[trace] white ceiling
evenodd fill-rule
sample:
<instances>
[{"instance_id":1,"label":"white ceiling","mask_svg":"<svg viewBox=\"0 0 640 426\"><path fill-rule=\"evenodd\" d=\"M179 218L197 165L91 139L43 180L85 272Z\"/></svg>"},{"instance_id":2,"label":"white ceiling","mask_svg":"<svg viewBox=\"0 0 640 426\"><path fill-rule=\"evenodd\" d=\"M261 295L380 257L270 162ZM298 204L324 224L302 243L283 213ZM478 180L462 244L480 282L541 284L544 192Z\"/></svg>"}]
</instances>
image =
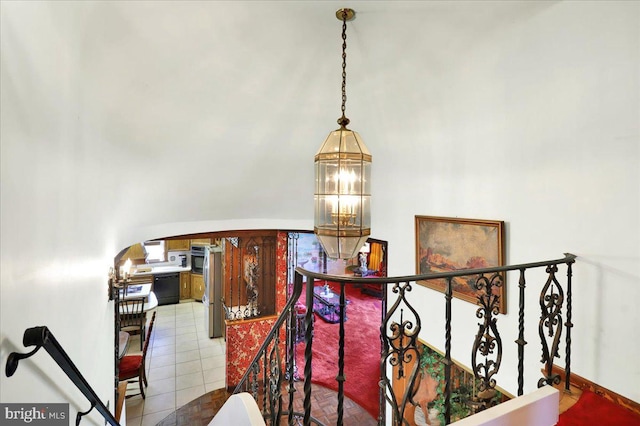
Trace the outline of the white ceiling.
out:
<instances>
[{"instance_id":1,"label":"white ceiling","mask_svg":"<svg viewBox=\"0 0 640 426\"><path fill-rule=\"evenodd\" d=\"M443 158L454 158L459 167L468 167L478 160L488 162L505 152L501 144L512 135L500 135L510 110L522 94L537 108L539 86L561 61L573 67L572 48L588 28L597 28L598 7L583 18L568 21L566 17L590 8L591 3L514 1L372 1L350 2L304 1L222 1L52 2L3 2L3 100L12 107L3 109L3 135L22 134L37 147L22 143L2 146L15 158L22 158L45 196L24 207L25 211L82 202L82 217L101 218L124 239L160 237L180 232L210 229L211 221L244 221L260 226L262 220L284 220L310 230L313 218L313 156L340 116L341 54L341 23L334 15L340 7L353 7L357 15L347 29L347 115L373 154L372 191L373 229L394 215L398 196L413 200L413 195L400 195L397 189L412 182L419 197L429 197L438 181L446 178L450 185L438 189L447 194L464 180L479 181L456 171ZM509 132L518 131L531 115L526 109L511 118ZM545 40L561 37L566 30L568 42L551 50ZM24 166L4 167L8 176L20 175ZM76 221L61 210L59 220L75 227ZM581 21L574 35L567 26ZM166 231L164 224L187 224ZM130 233L145 227L145 231L134 237ZM491 188L499 176L490 174ZM483 134L483 145L472 143Z\"/></svg>"},{"instance_id":2,"label":"white ceiling","mask_svg":"<svg viewBox=\"0 0 640 426\"><path fill-rule=\"evenodd\" d=\"M96 131L106 150L116 154L129 171L123 179L122 201L134 200L139 213L147 206L153 209L153 224L217 219L272 218L310 219L312 215L313 155L340 115L341 23L334 15L338 8L351 5L358 13L347 29L347 116L351 118L351 128L360 132L374 155L374 177L377 158L388 157L391 167L398 143L417 143L415 138L400 142L395 136L401 128L420 126L421 115L414 106L423 102L425 83L453 71L476 46L490 40L500 28L520 19L526 19L552 3L520 2L257 2L169 2L157 1L48 5L59 19L60 38L75 43L73 54L79 54L82 83L76 96L87 123L101 125ZM158 212L158 187L170 194L172 202Z\"/></svg>"}]
</instances>

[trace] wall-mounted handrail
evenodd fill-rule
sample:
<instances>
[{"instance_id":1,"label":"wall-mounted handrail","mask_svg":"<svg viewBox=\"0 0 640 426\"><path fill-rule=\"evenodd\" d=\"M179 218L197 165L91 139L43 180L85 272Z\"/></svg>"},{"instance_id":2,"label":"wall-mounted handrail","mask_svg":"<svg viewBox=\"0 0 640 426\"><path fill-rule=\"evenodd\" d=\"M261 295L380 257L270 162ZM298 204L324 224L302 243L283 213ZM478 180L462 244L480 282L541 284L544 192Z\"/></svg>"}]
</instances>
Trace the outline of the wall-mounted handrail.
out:
<instances>
[{"instance_id":1,"label":"wall-mounted handrail","mask_svg":"<svg viewBox=\"0 0 640 426\"><path fill-rule=\"evenodd\" d=\"M95 407L108 423L114 426L120 426L117 421L100 399L48 328L44 326L26 329L23 336L23 345L26 347L36 345L35 349L28 353L24 354L13 352L8 357L5 369L6 376L11 377L15 372L18 366L19 361L33 356L40 348L44 348L91 404L91 408L85 412L79 412L76 417L76 426L80 423L82 416L86 415Z\"/></svg>"}]
</instances>

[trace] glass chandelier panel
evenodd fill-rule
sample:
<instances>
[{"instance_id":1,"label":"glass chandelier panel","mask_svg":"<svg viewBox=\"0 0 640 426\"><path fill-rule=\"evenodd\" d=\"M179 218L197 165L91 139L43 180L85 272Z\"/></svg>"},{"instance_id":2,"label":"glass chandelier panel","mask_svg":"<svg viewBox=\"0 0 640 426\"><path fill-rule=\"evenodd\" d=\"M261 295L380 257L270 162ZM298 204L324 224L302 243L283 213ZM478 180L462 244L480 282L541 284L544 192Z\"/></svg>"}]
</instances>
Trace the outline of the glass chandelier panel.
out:
<instances>
[{"instance_id":1,"label":"glass chandelier panel","mask_svg":"<svg viewBox=\"0 0 640 426\"><path fill-rule=\"evenodd\" d=\"M332 258L350 259L356 257L370 234L370 197L371 155L358 133L350 130L345 127L341 128L330 133L315 156L315 216L314 231L328 256Z\"/></svg>"}]
</instances>

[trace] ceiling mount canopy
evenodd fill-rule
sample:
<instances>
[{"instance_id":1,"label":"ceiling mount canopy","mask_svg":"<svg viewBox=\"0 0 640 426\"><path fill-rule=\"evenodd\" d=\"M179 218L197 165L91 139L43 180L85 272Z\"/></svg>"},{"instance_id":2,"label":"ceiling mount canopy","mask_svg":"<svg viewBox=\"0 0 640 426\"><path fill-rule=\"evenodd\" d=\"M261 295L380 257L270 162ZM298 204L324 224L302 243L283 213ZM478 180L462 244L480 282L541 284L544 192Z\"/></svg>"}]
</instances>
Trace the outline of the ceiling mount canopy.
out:
<instances>
[{"instance_id":1,"label":"ceiling mount canopy","mask_svg":"<svg viewBox=\"0 0 640 426\"><path fill-rule=\"evenodd\" d=\"M315 156L315 198L314 231L328 256L335 259L350 259L356 257L370 234L370 183L372 156L359 135L346 127L350 121L345 115L346 97L346 23L356 18L353 9L342 8L336 12L336 16L342 23L342 99L341 108L342 114L338 121L340 128L330 132Z\"/></svg>"}]
</instances>

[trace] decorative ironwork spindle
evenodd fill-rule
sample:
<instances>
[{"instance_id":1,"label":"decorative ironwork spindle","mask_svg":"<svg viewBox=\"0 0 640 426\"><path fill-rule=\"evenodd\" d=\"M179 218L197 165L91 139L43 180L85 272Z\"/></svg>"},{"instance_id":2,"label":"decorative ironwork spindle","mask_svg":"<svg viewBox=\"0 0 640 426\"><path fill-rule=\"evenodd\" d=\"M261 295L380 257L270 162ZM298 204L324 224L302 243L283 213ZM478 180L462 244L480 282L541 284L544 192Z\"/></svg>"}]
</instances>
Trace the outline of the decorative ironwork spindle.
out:
<instances>
[{"instance_id":1,"label":"decorative ironwork spindle","mask_svg":"<svg viewBox=\"0 0 640 426\"><path fill-rule=\"evenodd\" d=\"M291 382L298 379L295 355L295 347L297 343L298 327L295 308L291 308L288 312L286 328L286 339L287 345L285 374L285 378ZM293 290L295 275L295 266L297 263L297 257L299 233L295 232L289 232L287 238L287 257L288 261L287 270L287 298L291 297Z\"/></svg>"},{"instance_id":2,"label":"decorative ironwork spindle","mask_svg":"<svg viewBox=\"0 0 640 426\"><path fill-rule=\"evenodd\" d=\"M384 390L385 388L383 379L381 378L386 377L386 366L381 363L379 375L380 379L378 383L379 391L378 390L379 398L379 405L378 424L381 425L385 424L386 399ZM380 285L384 293L381 301L380 322L382 325L387 309L386 285ZM380 359L383 359L388 348L383 333L379 333L380 345Z\"/></svg>"},{"instance_id":3,"label":"decorative ironwork spindle","mask_svg":"<svg viewBox=\"0 0 640 426\"><path fill-rule=\"evenodd\" d=\"M234 320L235 318L235 311L232 310L234 304L233 289L238 286L235 282L234 267L235 262L234 259L234 255L235 251L238 247L238 237L232 238L227 238L227 240L230 244L229 249L229 253L230 258L229 265L229 292L230 298L228 308L226 312L227 319Z\"/></svg>"},{"instance_id":4,"label":"decorative ironwork spindle","mask_svg":"<svg viewBox=\"0 0 640 426\"><path fill-rule=\"evenodd\" d=\"M565 392L570 393L571 356L571 328L573 327L572 318L572 263L567 263L567 320L565 324L566 330L566 345L565 368Z\"/></svg>"},{"instance_id":5,"label":"decorative ironwork spindle","mask_svg":"<svg viewBox=\"0 0 640 426\"><path fill-rule=\"evenodd\" d=\"M293 283L295 271L294 271L297 264L298 256L298 241L300 236L298 232L289 232L287 240L288 242L288 250L287 257L288 261L287 274L287 297L292 293L293 289Z\"/></svg>"},{"instance_id":6,"label":"decorative ironwork spindle","mask_svg":"<svg viewBox=\"0 0 640 426\"><path fill-rule=\"evenodd\" d=\"M285 353L284 377L286 381L290 378L290 374L294 374L289 370L292 370L294 365L295 361L293 357L293 347L294 341L291 340L292 335L294 335L295 331L295 324L292 319L289 311L287 314L287 319L285 323L285 341L287 345Z\"/></svg>"},{"instance_id":7,"label":"decorative ironwork spindle","mask_svg":"<svg viewBox=\"0 0 640 426\"><path fill-rule=\"evenodd\" d=\"M268 386L268 377L269 369L268 356L268 352L266 349L263 353L263 373L262 386L263 390L262 397L262 410L263 414L267 413L267 409L268 391L269 391Z\"/></svg>"},{"instance_id":8,"label":"decorative ironwork spindle","mask_svg":"<svg viewBox=\"0 0 640 426\"><path fill-rule=\"evenodd\" d=\"M343 422L344 402L344 382L346 379L344 373L344 356L345 330L344 326L345 320L346 303L345 292L345 284L340 282L340 293L339 332L339 345L338 362L339 372L336 380L338 383L338 412L337 425L341 426Z\"/></svg>"},{"instance_id":9,"label":"decorative ironwork spindle","mask_svg":"<svg viewBox=\"0 0 640 426\"><path fill-rule=\"evenodd\" d=\"M286 366L287 370L286 377L288 381L287 390L289 396L288 403L288 416L287 421L289 426L293 424L294 414L293 407L295 394L296 390L294 385L295 381L295 350L297 331L297 320L295 307L291 306L289 309L288 331L287 340L287 355L288 361Z\"/></svg>"},{"instance_id":10,"label":"decorative ironwork spindle","mask_svg":"<svg viewBox=\"0 0 640 426\"><path fill-rule=\"evenodd\" d=\"M495 394L496 379L492 377L499 371L502 355L502 342L497 327L497 315L499 314L500 296L493 293L493 288L503 286L503 278L501 273L495 273L489 278L481 274L475 282L475 288L479 291L478 300L480 307L476 312L476 317L483 320L479 325L472 351L472 366L475 377L480 380L478 396L479 400L489 401ZM478 354L484 357L484 362L478 363L477 358ZM494 356L495 360L489 357Z\"/></svg>"},{"instance_id":11,"label":"decorative ironwork spindle","mask_svg":"<svg viewBox=\"0 0 640 426\"><path fill-rule=\"evenodd\" d=\"M449 424L451 416L451 367L452 363L451 356L451 320L452 316L451 311L452 289L452 279L450 276L447 281L445 296L445 358L443 361L445 365L445 411L444 416L445 424Z\"/></svg>"},{"instance_id":12,"label":"decorative ironwork spindle","mask_svg":"<svg viewBox=\"0 0 640 426\"><path fill-rule=\"evenodd\" d=\"M254 400L258 401L258 389L259 391L258 377L260 370L260 364L257 362L249 366L250 371L249 378L249 388Z\"/></svg>"},{"instance_id":13,"label":"decorative ironwork spindle","mask_svg":"<svg viewBox=\"0 0 640 426\"><path fill-rule=\"evenodd\" d=\"M525 289L526 285L525 276L525 269L520 269L519 290L519 321L518 325L519 333L518 339L514 342L518 345L518 396L523 396L524 380L524 347L527 343L524 339L524 322L525 316L524 312L525 306Z\"/></svg>"},{"instance_id":14,"label":"decorative ironwork spindle","mask_svg":"<svg viewBox=\"0 0 640 426\"><path fill-rule=\"evenodd\" d=\"M269 407L272 420L272 424L277 424L277 421L282 414L282 403L281 394L282 374L281 369L280 342L279 333L277 333L272 347L269 353L269 376L268 381Z\"/></svg>"},{"instance_id":15,"label":"decorative ironwork spindle","mask_svg":"<svg viewBox=\"0 0 640 426\"><path fill-rule=\"evenodd\" d=\"M303 404L304 410L304 424L308 426L311 416L311 389L312 367L313 320L314 311L313 304L313 280L307 280L305 301L307 309L305 319L305 356L304 379L304 400ZM296 274L296 283L299 278L301 283L302 277Z\"/></svg>"},{"instance_id":16,"label":"decorative ironwork spindle","mask_svg":"<svg viewBox=\"0 0 640 426\"><path fill-rule=\"evenodd\" d=\"M540 296L540 300L541 316L539 324L539 334L541 339L542 349L542 354L541 363L545 363L545 376L538 381L538 387L560 383L560 375L552 373L553 357L559 357L559 344L562 332L562 322L561 309L563 304L564 298L563 290L556 278L555 274L558 270L557 265L550 265L545 269L549 276L544 286ZM545 335L545 329L551 341L550 346Z\"/></svg>"},{"instance_id":17,"label":"decorative ironwork spindle","mask_svg":"<svg viewBox=\"0 0 640 426\"><path fill-rule=\"evenodd\" d=\"M398 424L403 420L406 403L410 400L413 387L418 373L419 361L419 353L417 347L417 338L421 328L420 318L416 311L406 298L406 293L411 291L411 282L393 284L392 292L398 295L394 303L386 314L381 326L381 337L385 342L381 360L381 370L385 369L387 363L398 368L398 379L405 377L405 365L416 359L414 367L409 377L409 384L401 396L399 404L399 395L395 394L390 380L385 374L380 382L387 401L392 407L393 424ZM404 312L407 308L413 318L404 319ZM399 312L400 318L399 323L392 319Z\"/></svg>"}]
</instances>

